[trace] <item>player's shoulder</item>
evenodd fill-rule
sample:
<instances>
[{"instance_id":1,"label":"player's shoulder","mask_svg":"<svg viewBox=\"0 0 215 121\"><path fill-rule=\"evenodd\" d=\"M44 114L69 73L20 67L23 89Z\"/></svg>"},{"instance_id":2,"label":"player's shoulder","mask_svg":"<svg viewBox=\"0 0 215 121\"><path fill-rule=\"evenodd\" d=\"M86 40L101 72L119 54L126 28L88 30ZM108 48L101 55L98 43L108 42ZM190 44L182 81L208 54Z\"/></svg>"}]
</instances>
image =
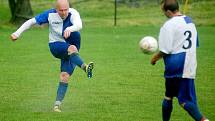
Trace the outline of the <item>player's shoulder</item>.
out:
<instances>
[{"instance_id":1,"label":"player's shoulder","mask_svg":"<svg viewBox=\"0 0 215 121\"><path fill-rule=\"evenodd\" d=\"M50 13L57 13L57 11L53 8L54 9L50 9L46 10L43 12L35 16L35 20L36 19L38 24L40 24L44 23L45 20L45 24L47 22L50 15Z\"/></svg>"},{"instance_id":2,"label":"player's shoulder","mask_svg":"<svg viewBox=\"0 0 215 121\"><path fill-rule=\"evenodd\" d=\"M42 13L48 13L46 14L53 13L57 13L56 9L52 8L47 10L46 10Z\"/></svg>"},{"instance_id":3,"label":"player's shoulder","mask_svg":"<svg viewBox=\"0 0 215 121\"><path fill-rule=\"evenodd\" d=\"M179 26L183 24L184 22L184 18L187 16L183 15L181 16L176 16L169 19L165 22L163 26L166 28L173 28L171 27L176 28L178 27L176 26Z\"/></svg>"},{"instance_id":4,"label":"player's shoulder","mask_svg":"<svg viewBox=\"0 0 215 121\"><path fill-rule=\"evenodd\" d=\"M173 18L171 18L166 21L165 22L162 27L162 28L167 30L170 29L176 25L174 25L175 23L173 20Z\"/></svg>"},{"instance_id":5,"label":"player's shoulder","mask_svg":"<svg viewBox=\"0 0 215 121\"><path fill-rule=\"evenodd\" d=\"M46 10L40 14L39 15L45 16L49 16L50 13L57 13L56 9L53 8L51 9Z\"/></svg>"},{"instance_id":6,"label":"player's shoulder","mask_svg":"<svg viewBox=\"0 0 215 121\"><path fill-rule=\"evenodd\" d=\"M171 24L175 25L174 24L179 22L181 18L181 16L179 17L180 16L176 16L171 18L167 21L166 22L167 25L173 25Z\"/></svg>"},{"instance_id":7,"label":"player's shoulder","mask_svg":"<svg viewBox=\"0 0 215 121\"><path fill-rule=\"evenodd\" d=\"M183 24L189 24L194 22L192 21L191 17L184 15L179 16L173 17L171 21L174 23Z\"/></svg>"}]
</instances>

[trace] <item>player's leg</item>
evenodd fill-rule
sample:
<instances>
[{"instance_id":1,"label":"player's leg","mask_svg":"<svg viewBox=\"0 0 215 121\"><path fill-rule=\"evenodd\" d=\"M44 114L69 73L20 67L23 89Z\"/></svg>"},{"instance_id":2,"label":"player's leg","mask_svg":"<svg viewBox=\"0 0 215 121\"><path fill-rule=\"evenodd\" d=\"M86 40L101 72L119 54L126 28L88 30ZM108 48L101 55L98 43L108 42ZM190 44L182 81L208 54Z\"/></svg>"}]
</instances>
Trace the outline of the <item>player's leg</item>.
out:
<instances>
[{"instance_id":1,"label":"player's leg","mask_svg":"<svg viewBox=\"0 0 215 121\"><path fill-rule=\"evenodd\" d=\"M59 59L68 59L69 58L68 54L68 50L69 46L67 43L63 42L52 42L54 43L49 43L49 47L51 52L53 56Z\"/></svg>"},{"instance_id":2,"label":"player's leg","mask_svg":"<svg viewBox=\"0 0 215 121\"><path fill-rule=\"evenodd\" d=\"M197 121L210 121L204 117L200 112L198 108L197 104L196 104L192 102L184 102L186 103L182 103L181 106L188 112L191 117Z\"/></svg>"},{"instance_id":3,"label":"player's leg","mask_svg":"<svg viewBox=\"0 0 215 121\"><path fill-rule=\"evenodd\" d=\"M63 42L56 42L52 43L49 43L50 50L54 57L61 59L61 66L60 81L58 85L57 92L56 100L55 102L54 111L59 112L61 112L60 107L61 104L63 100L67 90L68 84L68 82L69 78L73 71L74 70L71 64L70 63L69 57L68 54L68 50L67 52L69 45L67 43Z\"/></svg>"},{"instance_id":4,"label":"player's leg","mask_svg":"<svg viewBox=\"0 0 215 121\"><path fill-rule=\"evenodd\" d=\"M171 111L172 113L173 106L172 101L173 103L173 98L175 94L176 91L174 90L177 89L173 87L175 87L174 84L174 80L171 78L166 78L165 83L165 98L163 99L162 106L162 117L163 121L169 121L171 116Z\"/></svg>"},{"instance_id":5,"label":"player's leg","mask_svg":"<svg viewBox=\"0 0 215 121\"><path fill-rule=\"evenodd\" d=\"M74 70L76 65L75 64L71 64L69 60L70 59L62 59L61 62L61 67L60 80L59 85L57 91L56 101L55 102L54 111L59 112L61 112L60 107L61 104L64 98L67 91L68 84L69 80L69 78L72 74Z\"/></svg>"},{"instance_id":6,"label":"player's leg","mask_svg":"<svg viewBox=\"0 0 215 121\"><path fill-rule=\"evenodd\" d=\"M77 65L84 70L87 74L88 78L91 78L92 76L93 62L88 63L90 64L85 64L82 60L78 54L78 50L75 45L70 45L64 42L56 42L52 43L49 43L50 50L54 57L61 59L70 59L70 62L75 64Z\"/></svg>"},{"instance_id":7,"label":"player's leg","mask_svg":"<svg viewBox=\"0 0 215 121\"><path fill-rule=\"evenodd\" d=\"M65 95L67 91L69 76L70 75L66 72L61 72L60 75L60 80L62 81L60 81L58 86L56 100L54 106L54 111L57 112L61 112L61 111L60 107Z\"/></svg>"},{"instance_id":8,"label":"player's leg","mask_svg":"<svg viewBox=\"0 0 215 121\"><path fill-rule=\"evenodd\" d=\"M163 99L162 106L162 115L163 121L169 121L171 116L172 109L173 109L172 103L172 101L173 103L172 98L168 97L166 97Z\"/></svg>"},{"instance_id":9,"label":"player's leg","mask_svg":"<svg viewBox=\"0 0 215 121\"><path fill-rule=\"evenodd\" d=\"M78 50L75 45L69 45L68 50L68 54L70 57L70 61L75 64L81 68L83 68L84 64L85 65L83 61L79 55Z\"/></svg>"},{"instance_id":10,"label":"player's leg","mask_svg":"<svg viewBox=\"0 0 215 121\"><path fill-rule=\"evenodd\" d=\"M191 117L197 121L203 121L205 120L203 116L200 112L197 104L196 97L195 87L194 83L194 79L184 79L182 78L178 81L180 81L179 88L178 100L180 105L188 112Z\"/></svg>"},{"instance_id":11,"label":"player's leg","mask_svg":"<svg viewBox=\"0 0 215 121\"><path fill-rule=\"evenodd\" d=\"M85 64L81 58L78 53L78 50L75 45L70 45L68 48L68 55L70 55L70 62L75 64L84 70L87 74L88 78L91 78L92 76L93 62L88 63L90 64Z\"/></svg>"}]
</instances>

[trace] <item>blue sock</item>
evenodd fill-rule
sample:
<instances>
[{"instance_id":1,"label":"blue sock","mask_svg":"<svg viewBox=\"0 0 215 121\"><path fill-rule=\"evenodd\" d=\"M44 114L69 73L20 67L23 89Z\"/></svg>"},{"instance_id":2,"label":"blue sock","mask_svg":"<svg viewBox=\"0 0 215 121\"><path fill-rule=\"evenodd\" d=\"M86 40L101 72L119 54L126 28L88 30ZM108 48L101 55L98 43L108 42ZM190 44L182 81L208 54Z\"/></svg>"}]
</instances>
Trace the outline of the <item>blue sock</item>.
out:
<instances>
[{"instance_id":1,"label":"blue sock","mask_svg":"<svg viewBox=\"0 0 215 121\"><path fill-rule=\"evenodd\" d=\"M70 55L70 61L75 64L81 68L81 67L84 62L83 61L80 57L78 53L74 53Z\"/></svg>"},{"instance_id":2,"label":"blue sock","mask_svg":"<svg viewBox=\"0 0 215 121\"><path fill-rule=\"evenodd\" d=\"M201 121L202 117L203 117L201 113L199 111L197 105L191 102L186 102L184 106L184 109L197 121Z\"/></svg>"},{"instance_id":3,"label":"blue sock","mask_svg":"<svg viewBox=\"0 0 215 121\"><path fill-rule=\"evenodd\" d=\"M168 100L164 99L162 105L162 115L163 121L169 121L170 119L171 114L173 106L172 108L172 100Z\"/></svg>"},{"instance_id":4,"label":"blue sock","mask_svg":"<svg viewBox=\"0 0 215 121\"><path fill-rule=\"evenodd\" d=\"M57 89L57 94L56 101L60 101L61 102L64 98L66 91L67 91L68 83L60 82L59 81L58 91Z\"/></svg>"}]
</instances>

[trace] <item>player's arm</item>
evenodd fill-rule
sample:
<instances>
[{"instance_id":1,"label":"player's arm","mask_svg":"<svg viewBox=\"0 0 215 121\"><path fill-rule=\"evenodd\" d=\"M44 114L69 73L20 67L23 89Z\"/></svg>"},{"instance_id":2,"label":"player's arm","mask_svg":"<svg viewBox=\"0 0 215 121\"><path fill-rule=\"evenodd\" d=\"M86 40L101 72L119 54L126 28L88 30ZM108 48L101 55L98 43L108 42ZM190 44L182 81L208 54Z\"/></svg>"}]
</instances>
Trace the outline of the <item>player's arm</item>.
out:
<instances>
[{"instance_id":1,"label":"player's arm","mask_svg":"<svg viewBox=\"0 0 215 121\"><path fill-rule=\"evenodd\" d=\"M82 21L80 17L80 14L75 10L73 10L72 13L70 20L73 24L73 25L66 28L64 32L64 37L67 38L70 36L71 32L80 31L82 28Z\"/></svg>"},{"instance_id":2,"label":"player's arm","mask_svg":"<svg viewBox=\"0 0 215 121\"><path fill-rule=\"evenodd\" d=\"M153 55L152 59L151 60L151 64L154 65L155 65L158 60L162 58L166 55L171 53L172 51L173 36L171 35L173 35L171 26L165 24L160 30L159 37L159 42L158 40L159 46L159 51Z\"/></svg>"},{"instance_id":3,"label":"player's arm","mask_svg":"<svg viewBox=\"0 0 215 121\"><path fill-rule=\"evenodd\" d=\"M165 56L166 54L161 51L160 51L156 53L155 53L152 58L151 60L151 64L154 65L155 65L157 61Z\"/></svg>"},{"instance_id":4,"label":"player's arm","mask_svg":"<svg viewBox=\"0 0 215 121\"><path fill-rule=\"evenodd\" d=\"M23 24L22 25L16 32L15 32L11 34L11 40L15 41L16 40L17 40L22 33L26 30L28 29L35 24L36 24L36 22L35 18L33 18L28 20Z\"/></svg>"}]
</instances>

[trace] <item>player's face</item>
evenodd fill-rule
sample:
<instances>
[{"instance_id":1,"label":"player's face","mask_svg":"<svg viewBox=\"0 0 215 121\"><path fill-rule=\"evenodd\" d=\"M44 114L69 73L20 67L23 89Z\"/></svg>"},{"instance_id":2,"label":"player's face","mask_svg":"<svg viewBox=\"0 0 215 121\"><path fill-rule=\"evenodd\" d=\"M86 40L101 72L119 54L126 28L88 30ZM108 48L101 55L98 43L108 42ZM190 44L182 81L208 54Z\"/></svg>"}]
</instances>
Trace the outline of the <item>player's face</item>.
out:
<instances>
[{"instance_id":1,"label":"player's face","mask_svg":"<svg viewBox=\"0 0 215 121\"><path fill-rule=\"evenodd\" d=\"M65 19L68 15L69 9L69 5L67 4L60 4L62 5L58 5L57 8L57 12L62 19Z\"/></svg>"}]
</instances>

